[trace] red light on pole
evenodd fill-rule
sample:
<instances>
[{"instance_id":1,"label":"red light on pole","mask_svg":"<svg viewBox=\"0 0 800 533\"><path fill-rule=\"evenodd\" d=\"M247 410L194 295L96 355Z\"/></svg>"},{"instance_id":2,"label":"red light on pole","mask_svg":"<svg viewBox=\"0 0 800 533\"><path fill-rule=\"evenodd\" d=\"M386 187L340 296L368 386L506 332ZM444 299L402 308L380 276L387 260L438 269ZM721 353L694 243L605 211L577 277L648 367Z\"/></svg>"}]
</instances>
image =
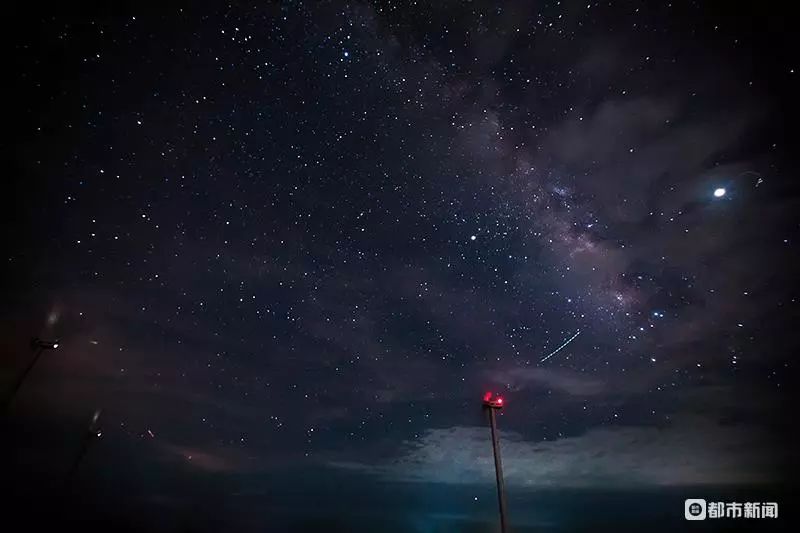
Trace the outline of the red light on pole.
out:
<instances>
[{"instance_id":1,"label":"red light on pole","mask_svg":"<svg viewBox=\"0 0 800 533\"><path fill-rule=\"evenodd\" d=\"M503 475L499 444L499 433L496 426L496 418L495 411L499 410L503 408L504 400L501 396L488 392L483 397L483 406L488 412L490 424L495 466L501 527L501 533L506 533L506 506Z\"/></svg>"},{"instance_id":2,"label":"red light on pole","mask_svg":"<svg viewBox=\"0 0 800 533\"><path fill-rule=\"evenodd\" d=\"M497 409L502 408L503 404L503 399L502 397L491 392L486 392L483 397L483 405L490 408Z\"/></svg>"}]
</instances>

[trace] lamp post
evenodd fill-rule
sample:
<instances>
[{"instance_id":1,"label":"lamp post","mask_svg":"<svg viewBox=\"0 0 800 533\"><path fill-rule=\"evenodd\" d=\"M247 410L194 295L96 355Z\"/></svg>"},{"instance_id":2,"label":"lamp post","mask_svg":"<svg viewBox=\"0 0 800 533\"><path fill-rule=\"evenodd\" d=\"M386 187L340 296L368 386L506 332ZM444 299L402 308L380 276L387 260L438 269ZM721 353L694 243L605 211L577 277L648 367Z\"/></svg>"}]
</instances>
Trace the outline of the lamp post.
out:
<instances>
[{"instance_id":1,"label":"lamp post","mask_svg":"<svg viewBox=\"0 0 800 533\"><path fill-rule=\"evenodd\" d=\"M6 402L5 410L8 411L18 391L44 351L57 349L59 346L59 340L46 341L37 337L31 340L31 348L35 351L35 355L13 385L11 392Z\"/></svg>"},{"instance_id":2,"label":"lamp post","mask_svg":"<svg viewBox=\"0 0 800 533\"><path fill-rule=\"evenodd\" d=\"M99 426L98 422L101 412L98 408L94 413L81 442L81 447L65 477L64 482L65 490L69 490L78 471L80 466L88 451L90 446L94 440L102 437L102 430Z\"/></svg>"},{"instance_id":3,"label":"lamp post","mask_svg":"<svg viewBox=\"0 0 800 533\"><path fill-rule=\"evenodd\" d=\"M497 487L500 518L501 533L506 533L506 503L499 440L499 434L496 423L496 411L502 409L504 404L504 400L501 396L488 392L484 395L482 404L484 409L488 411L490 423L493 449Z\"/></svg>"}]
</instances>

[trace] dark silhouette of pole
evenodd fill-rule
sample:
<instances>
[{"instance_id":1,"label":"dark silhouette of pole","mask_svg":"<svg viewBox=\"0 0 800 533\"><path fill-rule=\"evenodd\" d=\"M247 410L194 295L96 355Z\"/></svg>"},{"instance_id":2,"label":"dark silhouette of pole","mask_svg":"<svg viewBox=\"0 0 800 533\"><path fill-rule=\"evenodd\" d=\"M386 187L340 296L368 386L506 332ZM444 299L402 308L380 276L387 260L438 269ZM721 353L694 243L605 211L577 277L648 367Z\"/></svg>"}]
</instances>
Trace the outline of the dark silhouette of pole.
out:
<instances>
[{"instance_id":1,"label":"dark silhouette of pole","mask_svg":"<svg viewBox=\"0 0 800 533\"><path fill-rule=\"evenodd\" d=\"M102 437L102 432L98 426L98 420L102 410L97 409L94 414L92 419L84 435L81 443L81 447L65 477L64 482L64 487L66 493L71 487L75 476L89 449L92 442L97 438Z\"/></svg>"},{"instance_id":2,"label":"dark silhouette of pole","mask_svg":"<svg viewBox=\"0 0 800 533\"><path fill-rule=\"evenodd\" d=\"M496 411L502 409L504 402L502 397L487 393L484 397L483 403L484 409L488 409L490 423L496 478L501 529L501 533L506 533L506 504L502 464L500 452L499 433L497 429L496 418Z\"/></svg>"},{"instance_id":3,"label":"dark silhouette of pole","mask_svg":"<svg viewBox=\"0 0 800 533\"><path fill-rule=\"evenodd\" d=\"M17 379L12 388L10 394L6 400L5 411L9 410L19 390L29 374L34 367L44 351L58 348L60 342L56 341L43 341L37 337L31 340L31 345L35 352L34 356L27 366Z\"/></svg>"}]
</instances>

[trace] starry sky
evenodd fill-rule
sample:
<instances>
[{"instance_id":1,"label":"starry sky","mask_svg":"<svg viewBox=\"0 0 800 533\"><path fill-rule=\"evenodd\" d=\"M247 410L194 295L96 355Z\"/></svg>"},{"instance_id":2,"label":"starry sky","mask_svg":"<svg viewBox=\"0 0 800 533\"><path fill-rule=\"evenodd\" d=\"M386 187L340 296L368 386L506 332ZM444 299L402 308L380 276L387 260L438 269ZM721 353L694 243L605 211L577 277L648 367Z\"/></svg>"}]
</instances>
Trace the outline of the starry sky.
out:
<instances>
[{"instance_id":1,"label":"starry sky","mask_svg":"<svg viewBox=\"0 0 800 533\"><path fill-rule=\"evenodd\" d=\"M540 513L527 494L784 486L795 463L791 413L798 300L796 138L798 67L783 13L712 3L445 1L436 2L318 2L171 4L80 4L61 11L14 9L7 24L5 180L0 384L6 392L33 356L29 338L60 339L59 349L46 351L5 412L7 459L22 491L61 486L92 413L101 408L102 437L95 438L67 489L47 489L44 501L102 502L106 519L138 523L143 531L185 527L248 530L276 517L300 531L348 529L366 515L404 531L449 531L447 524L496 520L491 444L479 400L486 389L504 393L508 404L499 417L511 516L519 528L560 520ZM666 511L681 518L682 500Z\"/></svg>"}]
</instances>

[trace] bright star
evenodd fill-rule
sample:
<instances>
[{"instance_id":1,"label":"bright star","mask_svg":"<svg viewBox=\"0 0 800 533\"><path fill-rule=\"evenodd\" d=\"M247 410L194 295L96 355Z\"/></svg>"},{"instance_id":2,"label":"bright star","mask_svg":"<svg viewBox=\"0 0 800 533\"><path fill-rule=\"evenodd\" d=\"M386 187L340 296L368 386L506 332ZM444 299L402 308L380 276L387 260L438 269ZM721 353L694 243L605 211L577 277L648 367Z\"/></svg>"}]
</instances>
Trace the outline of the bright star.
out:
<instances>
[{"instance_id":1,"label":"bright star","mask_svg":"<svg viewBox=\"0 0 800 533\"><path fill-rule=\"evenodd\" d=\"M716 188L713 193L714 197L719 198L725 196L726 192L727 192L725 188Z\"/></svg>"}]
</instances>

